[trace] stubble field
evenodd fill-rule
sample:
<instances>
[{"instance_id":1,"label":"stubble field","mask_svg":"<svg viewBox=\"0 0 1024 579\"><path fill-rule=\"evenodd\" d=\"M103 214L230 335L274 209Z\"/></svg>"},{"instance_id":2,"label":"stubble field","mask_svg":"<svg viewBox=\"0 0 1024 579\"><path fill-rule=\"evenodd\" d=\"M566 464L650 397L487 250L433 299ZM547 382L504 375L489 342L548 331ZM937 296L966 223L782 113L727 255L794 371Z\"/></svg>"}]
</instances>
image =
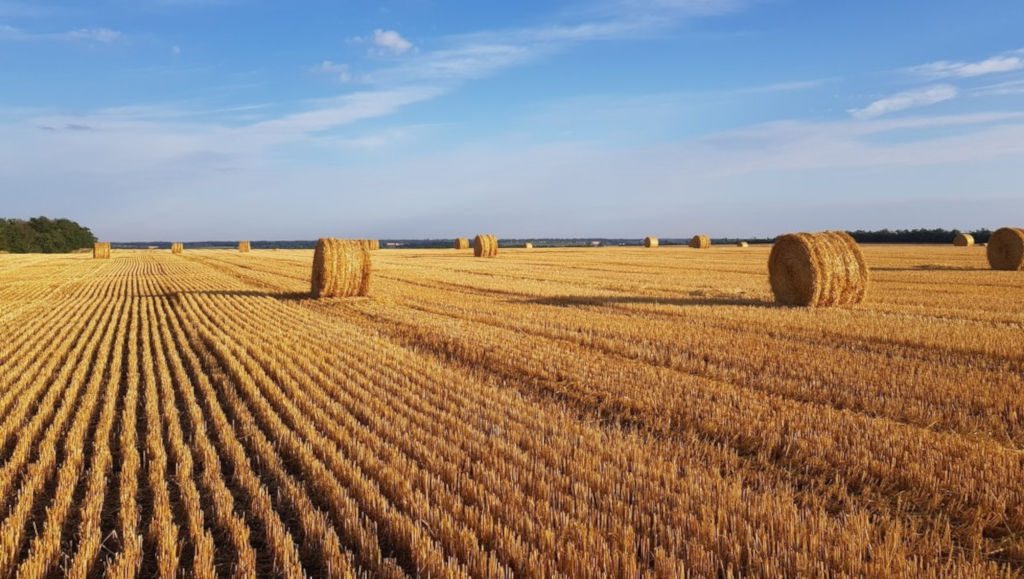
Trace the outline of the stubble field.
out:
<instances>
[{"instance_id":1,"label":"stubble field","mask_svg":"<svg viewBox=\"0 0 1024 579\"><path fill-rule=\"evenodd\" d=\"M113 251L109 261L82 255L0 255L0 577L178 575L447 576L1021 575L1024 565L1024 274L988 270L983 247L862 246L872 276L867 301L859 306L818 310L774 307L765 271L769 247L504 249L492 260L455 250L373 251L372 298L308 300L311 251Z\"/></svg>"}]
</instances>

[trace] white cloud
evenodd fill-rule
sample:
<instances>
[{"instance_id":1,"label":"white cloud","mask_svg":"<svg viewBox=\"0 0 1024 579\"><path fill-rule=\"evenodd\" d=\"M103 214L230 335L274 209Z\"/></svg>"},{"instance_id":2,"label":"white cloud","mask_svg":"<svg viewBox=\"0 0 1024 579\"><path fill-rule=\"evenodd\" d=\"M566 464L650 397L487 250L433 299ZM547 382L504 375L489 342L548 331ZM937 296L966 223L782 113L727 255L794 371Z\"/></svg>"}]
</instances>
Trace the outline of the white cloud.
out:
<instances>
[{"instance_id":1,"label":"white cloud","mask_svg":"<svg viewBox=\"0 0 1024 579\"><path fill-rule=\"evenodd\" d=\"M955 98L959 92L955 86L940 84L899 93L874 101L865 108L857 109L849 109L849 113L857 119L868 119L895 112L912 108L930 105Z\"/></svg>"},{"instance_id":2,"label":"white cloud","mask_svg":"<svg viewBox=\"0 0 1024 579\"><path fill-rule=\"evenodd\" d=\"M994 56L982 61L972 62L939 61L913 67L909 71L932 78L966 78L992 74L1008 72L1024 68L1024 59L1018 56L1004 55L1002 56Z\"/></svg>"},{"instance_id":3,"label":"white cloud","mask_svg":"<svg viewBox=\"0 0 1024 579\"><path fill-rule=\"evenodd\" d=\"M89 41L89 42L110 43L123 39L124 35L118 31L107 28L82 28L61 33L43 33L29 32L7 25L0 25L0 40L19 41L52 40Z\"/></svg>"},{"instance_id":4,"label":"white cloud","mask_svg":"<svg viewBox=\"0 0 1024 579\"><path fill-rule=\"evenodd\" d=\"M107 28L82 28L65 33L63 36L68 39L75 40L84 40L105 43L111 43L124 37L121 32Z\"/></svg>"},{"instance_id":5,"label":"white cloud","mask_svg":"<svg viewBox=\"0 0 1024 579\"><path fill-rule=\"evenodd\" d=\"M329 60L325 60L321 63L313 67L313 71L335 77L338 80L342 82L347 82L351 80L351 77L348 64L336 63Z\"/></svg>"},{"instance_id":6,"label":"white cloud","mask_svg":"<svg viewBox=\"0 0 1024 579\"><path fill-rule=\"evenodd\" d=\"M388 30L376 29L374 32L373 42L376 47L396 55L403 54L413 49L413 44L404 38L396 30Z\"/></svg>"}]
</instances>

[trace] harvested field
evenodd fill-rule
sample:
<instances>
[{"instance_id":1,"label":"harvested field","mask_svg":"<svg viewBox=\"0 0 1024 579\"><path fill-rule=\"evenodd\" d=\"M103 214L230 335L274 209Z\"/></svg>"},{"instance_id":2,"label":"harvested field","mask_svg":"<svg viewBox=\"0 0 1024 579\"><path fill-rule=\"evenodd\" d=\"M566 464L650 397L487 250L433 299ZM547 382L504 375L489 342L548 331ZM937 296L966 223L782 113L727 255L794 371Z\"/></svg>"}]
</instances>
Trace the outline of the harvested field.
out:
<instances>
[{"instance_id":1,"label":"harvested field","mask_svg":"<svg viewBox=\"0 0 1024 579\"><path fill-rule=\"evenodd\" d=\"M822 309L776 307L767 276L769 245L717 246L698 252L675 246L508 251L486 261L440 249L374 251L372 297L310 299L311 251L191 250L182 254L121 250L100 261L85 255L0 255L0 576L127 575L446 576L821 576L1016 576L1024 567L1024 273L989 269L985 247L861 245L872 286L862 304Z\"/></svg>"}]
</instances>

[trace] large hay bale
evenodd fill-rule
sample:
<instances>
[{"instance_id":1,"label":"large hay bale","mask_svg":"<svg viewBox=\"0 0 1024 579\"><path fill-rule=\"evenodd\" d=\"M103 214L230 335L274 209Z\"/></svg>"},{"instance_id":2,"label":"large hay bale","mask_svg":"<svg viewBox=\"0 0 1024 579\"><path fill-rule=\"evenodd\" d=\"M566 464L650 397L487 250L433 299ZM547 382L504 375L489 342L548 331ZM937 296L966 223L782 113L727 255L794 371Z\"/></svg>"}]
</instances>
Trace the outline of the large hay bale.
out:
<instances>
[{"instance_id":1,"label":"large hay bale","mask_svg":"<svg viewBox=\"0 0 1024 579\"><path fill-rule=\"evenodd\" d=\"M962 247L966 247L973 246L975 243L974 237L970 234L965 234L961 233L955 237L953 242L954 246Z\"/></svg>"},{"instance_id":2,"label":"large hay bale","mask_svg":"<svg viewBox=\"0 0 1024 579\"><path fill-rule=\"evenodd\" d=\"M745 241L741 241L737 243L737 247L745 248L749 247L749 243Z\"/></svg>"},{"instance_id":3,"label":"large hay bale","mask_svg":"<svg viewBox=\"0 0 1024 579\"><path fill-rule=\"evenodd\" d=\"M989 239L986 249L987 257L991 267L996 270L1015 271L1024 270L1024 229L1005 227L994 232Z\"/></svg>"},{"instance_id":4,"label":"large hay bale","mask_svg":"<svg viewBox=\"0 0 1024 579\"><path fill-rule=\"evenodd\" d=\"M527 242L524 244L524 248L527 249L531 249L534 247L532 243L531 242Z\"/></svg>"},{"instance_id":5,"label":"large hay bale","mask_svg":"<svg viewBox=\"0 0 1024 579\"><path fill-rule=\"evenodd\" d=\"M470 248L470 242L468 238L456 238L453 245L454 249L458 250L462 250Z\"/></svg>"},{"instance_id":6,"label":"large hay bale","mask_svg":"<svg viewBox=\"0 0 1024 579\"><path fill-rule=\"evenodd\" d=\"M379 240L364 239L356 240L369 251L380 250L380 244Z\"/></svg>"},{"instance_id":7,"label":"large hay bale","mask_svg":"<svg viewBox=\"0 0 1024 579\"><path fill-rule=\"evenodd\" d=\"M493 235L488 235L480 234L475 237L473 243L474 255L477 257L493 257L497 255L498 247L498 243L497 238Z\"/></svg>"},{"instance_id":8,"label":"large hay bale","mask_svg":"<svg viewBox=\"0 0 1024 579\"><path fill-rule=\"evenodd\" d=\"M93 259L110 259L110 242L95 242L93 249Z\"/></svg>"},{"instance_id":9,"label":"large hay bale","mask_svg":"<svg viewBox=\"0 0 1024 579\"><path fill-rule=\"evenodd\" d=\"M643 243L644 247L655 248L659 246L659 240L657 237L649 236L644 238Z\"/></svg>"},{"instance_id":10,"label":"large hay bale","mask_svg":"<svg viewBox=\"0 0 1024 579\"><path fill-rule=\"evenodd\" d=\"M183 242L175 242L171 244L171 250L172 254L181 254L183 251Z\"/></svg>"},{"instance_id":11,"label":"large hay bale","mask_svg":"<svg viewBox=\"0 0 1024 579\"><path fill-rule=\"evenodd\" d=\"M711 242L709 237L705 235L694 235L689 242L689 246L693 248L704 249L711 247Z\"/></svg>"},{"instance_id":12,"label":"large hay bale","mask_svg":"<svg viewBox=\"0 0 1024 579\"><path fill-rule=\"evenodd\" d=\"M251 251L251 243L248 241L240 241L238 244L238 251L243 253L247 253Z\"/></svg>"},{"instance_id":13,"label":"large hay bale","mask_svg":"<svg viewBox=\"0 0 1024 579\"><path fill-rule=\"evenodd\" d=\"M856 304L864 300L868 284L868 270L858 245L847 233L839 231L827 231L818 233L797 233L780 236L775 242L769 257L769 274L771 286L777 302L781 304L817 307Z\"/></svg>"},{"instance_id":14,"label":"large hay bale","mask_svg":"<svg viewBox=\"0 0 1024 579\"><path fill-rule=\"evenodd\" d=\"M314 298L364 296L369 294L371 267L371 260L366 240L346 240L331 238L319 238L315 249L312 268L311 293Z\"/></svg>"}]
</instances>

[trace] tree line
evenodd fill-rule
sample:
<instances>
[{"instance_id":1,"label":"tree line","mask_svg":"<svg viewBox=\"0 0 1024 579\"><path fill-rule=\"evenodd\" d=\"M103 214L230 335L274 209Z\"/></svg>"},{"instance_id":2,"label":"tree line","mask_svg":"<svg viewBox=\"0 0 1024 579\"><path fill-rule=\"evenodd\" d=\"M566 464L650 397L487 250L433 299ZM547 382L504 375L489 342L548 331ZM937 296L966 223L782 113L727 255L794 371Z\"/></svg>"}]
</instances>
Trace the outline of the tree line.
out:
<instances>
[{"instance_id":1,"label":"tree line","mask_svg":"<svg viewBox=\"0 0 1024 579\"><path fill-rule=\"evenodd\" d=\"M0 251L12 253L64 253L91 247L96 241L94 234L87 228L71 220L62 218L52 219L43 216L27 219L29 220L0 218Z\"/></svg>"}]
</instances>

